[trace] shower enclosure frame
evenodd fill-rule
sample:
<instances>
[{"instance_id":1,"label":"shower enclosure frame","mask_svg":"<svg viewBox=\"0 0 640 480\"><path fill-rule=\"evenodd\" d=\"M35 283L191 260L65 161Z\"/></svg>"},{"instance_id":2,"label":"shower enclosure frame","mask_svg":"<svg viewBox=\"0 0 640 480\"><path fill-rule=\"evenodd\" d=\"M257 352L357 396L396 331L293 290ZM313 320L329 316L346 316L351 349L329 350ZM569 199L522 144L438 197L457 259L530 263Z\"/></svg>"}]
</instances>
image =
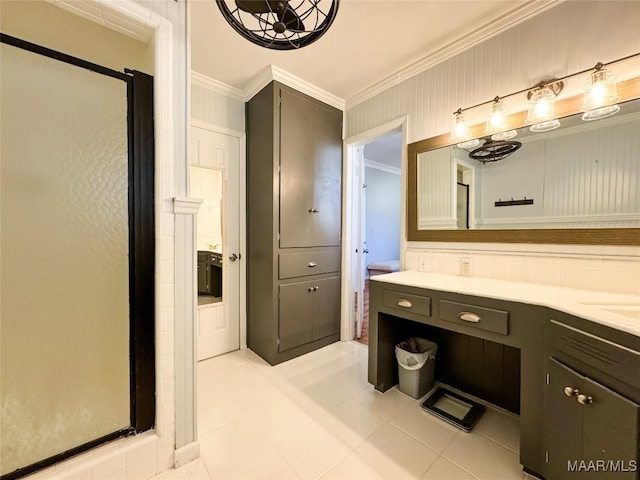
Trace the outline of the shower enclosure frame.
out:
<instances>
[{"instance_id":1,"label":"shower enclosure frame","mask_svg":"<svg viewBox=\"0 0 640 480\"><path fill-rule=\"evenodd\" d=\"M152 429L155 425L156 414L155 335L155 246L154 182L155 158L153 77L141 72L127 69L121 72L5 34L0 33L0 43L16 47L126 82L127 88L128 194L129 258L129 348L130 426L3 475L0 480L12 480L29 474L114 439L139 433Z\"/></svg>"}]
</instances>

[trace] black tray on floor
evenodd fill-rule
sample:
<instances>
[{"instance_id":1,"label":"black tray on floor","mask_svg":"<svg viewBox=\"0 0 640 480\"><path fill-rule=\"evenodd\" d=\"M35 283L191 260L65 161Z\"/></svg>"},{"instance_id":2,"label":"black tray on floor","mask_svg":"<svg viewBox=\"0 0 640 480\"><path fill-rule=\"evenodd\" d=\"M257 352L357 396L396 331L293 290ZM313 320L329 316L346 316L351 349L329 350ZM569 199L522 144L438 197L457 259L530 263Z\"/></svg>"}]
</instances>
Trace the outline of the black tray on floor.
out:
<instances>
[{"instance_id":1,"label":"black tray on floor","mask_svg":"<svg viewBox=\"0 0 640 480\"><path fill-rule=\"evenodd\" d=\"M421 407L427 412L436 416L467 432L471 431L473 427L485 410L485 407L463 396L441 387L439 387L421 403Z\"/></svg>"}]
</instances>

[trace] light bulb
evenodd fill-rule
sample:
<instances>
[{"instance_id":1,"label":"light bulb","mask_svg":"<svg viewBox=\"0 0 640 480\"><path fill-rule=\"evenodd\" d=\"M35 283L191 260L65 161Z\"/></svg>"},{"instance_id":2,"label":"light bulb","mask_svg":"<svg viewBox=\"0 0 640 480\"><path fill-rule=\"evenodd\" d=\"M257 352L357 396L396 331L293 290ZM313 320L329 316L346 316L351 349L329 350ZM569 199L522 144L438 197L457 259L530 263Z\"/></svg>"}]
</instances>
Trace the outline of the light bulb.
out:
<instances>
[{"instance_id":1,"label":"light bulb","mask_svg":"<svg viewBox=\"0 0 640 480\"><path fill-rule=\"evenodd\" d=\"M454 142L458 142L468 140L471 136L470 128L466 122L465 113L460 109L454 113L454 125L450 137L450 141Z\"/></svg>"},{"instance_id":2,"label":"light bulb","mask_svg":"<svg viewBox=\"0 0 640 480\"><path fill-rule=\"evenodd\" d=\"M491 133L503 131L509 129L509 125L507 119L507 115L505 109L504 103L497 96L492 104L486 126L485 133Z\"/></svg>"}]
</instances>

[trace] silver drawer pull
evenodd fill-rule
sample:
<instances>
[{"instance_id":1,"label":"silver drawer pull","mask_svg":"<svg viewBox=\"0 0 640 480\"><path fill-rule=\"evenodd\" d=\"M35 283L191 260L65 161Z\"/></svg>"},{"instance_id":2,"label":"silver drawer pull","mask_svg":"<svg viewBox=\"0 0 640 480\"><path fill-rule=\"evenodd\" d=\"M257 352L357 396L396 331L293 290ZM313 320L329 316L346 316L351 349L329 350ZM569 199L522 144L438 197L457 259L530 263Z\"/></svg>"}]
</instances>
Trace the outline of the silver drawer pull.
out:
<instances>
[{"instance_id":1,"label":"silver drawer pull","mask_svg":"<svg viewBox=\"0 0 640 480\"><path fill-rule=\"evenodd\" d=\"M474 313L470 312L460 312L458 315L459 319L469 322L477 323L481 321L481 317L478 315Z\"/></svg>"},{"instance_id":2,"label":"silver drawer pull","mask_svg":"<svg viewBox=\"0 0 640 480\"><path fill-rule=\"evenodd\" d=\"M412 303L408 300L404 299L401 299L397 301L397 305L404 308L410 308L412 307Z\"/></svg>"},{"instance_id":3,"label":"silver drawer pull","mask_svg":"<svg viewBox=\"0 0 640 480\"><path fill-rule=\"evenodd\" d=\"M313 268L311 267L316 267L317 265L317 263L313 261L312 261L308 263L308 267Z\"/></svg>"}]
</instances>

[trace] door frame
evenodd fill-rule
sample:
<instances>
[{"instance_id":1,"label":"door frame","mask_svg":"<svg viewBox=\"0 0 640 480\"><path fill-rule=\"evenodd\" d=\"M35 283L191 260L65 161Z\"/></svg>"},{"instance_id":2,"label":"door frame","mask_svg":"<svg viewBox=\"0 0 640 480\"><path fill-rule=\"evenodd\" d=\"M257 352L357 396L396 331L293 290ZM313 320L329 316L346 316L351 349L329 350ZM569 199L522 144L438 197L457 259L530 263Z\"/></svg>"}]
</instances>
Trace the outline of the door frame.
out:
<instances>
[{"instance_id":1,"label":"door frame","mask_svg":"<svg viewBox=\"0 0 640 480\"><path fill-rule=\"evenodd\" d=\"M408 134L408 115L404 115L373 128L347 138L343 142L343 204L342 227L343 236L342 247L341 286L341 320L340 337L342 341L353 340L357 318L355 310L355 292L360 280L358 277L360 268L362 251L357 244L358 238L357 231L360 227L360 220L355 213L359 210L360 194L360 189L354 187L354 182L357 180L354 167L356 149L398 128L401 128L401 194L400 241L400 270L404 270L404 254L407 242L406 228L407 156Z\"/></svg>"},{"instance_id":2,"label":"door frame","mask_svg":"<svg viewBox=\"0 0 640 480\"><path fill-rule=\"evenodd\" d=\"M239 195L240 223L239 230L240 246L239 244L240 264L240 277L239 294L240 308L239 312L240 330L240 334L239 343L240 349L247 349L246 286L246 261L242 261L246 258L246 144L246 133L200 120L191 118L189 122L189 125L216 133L230 136L238 139L240 144L239 161ZM197 310L197 291L194 291L194 300ZM191 192L190 179L190 175L187 181L188 185L188 191ZM197 316L195 314L193 320L195 329L195 324ZM197 364L197 359L195 356L194 360Z\"/></svg>"}]
</instances>

